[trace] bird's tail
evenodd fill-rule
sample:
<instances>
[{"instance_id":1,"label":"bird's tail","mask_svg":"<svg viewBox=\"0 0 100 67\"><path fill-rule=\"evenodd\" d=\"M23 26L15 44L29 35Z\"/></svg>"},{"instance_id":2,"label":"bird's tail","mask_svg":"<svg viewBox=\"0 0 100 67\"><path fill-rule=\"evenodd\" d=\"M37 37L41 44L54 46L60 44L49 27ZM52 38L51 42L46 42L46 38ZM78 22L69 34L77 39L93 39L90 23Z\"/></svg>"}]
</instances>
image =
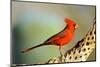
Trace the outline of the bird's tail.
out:
<instances>
[{"instance_id":1,"label":"bird's tail","mask_svg":"<svg viewBox=\"0 0 100 67\"><path fill-rule=\"evenodd\" d=\"M21 51L21 53L25 53L29 51L38 47L45 46L48 44L49 45L51 45L47 43L43 43L38 45L37 45L27 49Z\"/></svg>"}]
</instances>

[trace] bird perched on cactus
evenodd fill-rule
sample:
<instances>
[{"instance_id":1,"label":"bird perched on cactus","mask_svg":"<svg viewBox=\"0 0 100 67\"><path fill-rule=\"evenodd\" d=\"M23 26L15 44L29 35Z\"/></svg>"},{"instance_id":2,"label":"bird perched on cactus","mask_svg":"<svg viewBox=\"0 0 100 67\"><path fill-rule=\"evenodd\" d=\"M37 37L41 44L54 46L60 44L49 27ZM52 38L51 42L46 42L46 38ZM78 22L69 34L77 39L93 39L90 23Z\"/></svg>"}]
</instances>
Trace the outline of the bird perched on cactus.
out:
<instances>
[{"instance_id":1,"label":"bird perched on cactus","mask_svg":"<svg viewBox=\"0 0 100 67\"><path fill-rule=\"evenodd\" d=\"M61 50L62 46L67 45L68 45L69 42L73 40L71 39L73 39L75 30L78 28L78 24L74 23L76 22L68 18L65 18L64 21L66 23L66 27L60 32L54 35L45 41L43 43L32 47L21 51L23 53L25 53L29 51L38 47L50 45L54 45L59 46L59 49L61 56L62 54Z\"/></svg>"}]
</instances>

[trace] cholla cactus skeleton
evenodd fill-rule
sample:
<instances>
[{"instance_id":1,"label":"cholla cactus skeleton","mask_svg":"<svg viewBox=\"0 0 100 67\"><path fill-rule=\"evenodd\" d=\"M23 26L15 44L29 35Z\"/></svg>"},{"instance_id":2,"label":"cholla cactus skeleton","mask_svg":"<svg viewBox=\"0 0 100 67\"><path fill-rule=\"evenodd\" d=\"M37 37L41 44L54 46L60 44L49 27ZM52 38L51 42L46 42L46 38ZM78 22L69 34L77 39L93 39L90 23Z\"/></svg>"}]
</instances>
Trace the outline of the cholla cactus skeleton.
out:
<instances>
[{"instance_id":1,"label":"cholla cactus skeleton","mask_svg":"<svg viewBox=\"0 0 100 67\"><path fill-rule=\"evenodd\" d=\"M77 44L71 49L67 51L66 51L65 55L61 57L52 58L46 63L61 63L72 62L76 62L87 61L88 58L95 48L96 46L96 37L95 39L96 35L96 20L94 20L94 23L92 27L89 31L84 38L77 42ZM60 59L61 58L63 59Z\"/></svg>"}]
</instances>

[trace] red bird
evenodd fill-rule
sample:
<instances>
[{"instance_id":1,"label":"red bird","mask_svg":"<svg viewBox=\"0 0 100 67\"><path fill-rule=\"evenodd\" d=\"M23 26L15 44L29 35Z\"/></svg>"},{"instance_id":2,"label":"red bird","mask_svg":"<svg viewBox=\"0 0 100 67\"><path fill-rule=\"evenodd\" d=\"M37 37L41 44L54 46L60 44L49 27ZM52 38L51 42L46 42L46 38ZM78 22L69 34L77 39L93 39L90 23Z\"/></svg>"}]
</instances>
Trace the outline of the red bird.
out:
<instances>
[{"instance_id":1,"label":"red bird","mask_svg":"<svg viewBox=\"0 0 100 67\"><path fill-rule=\"evenodd\" d=\"M54 35L42 43L42 44L35 46L32 47L24 50L21 52L23 53L27 52L35 48L42 46L50 45L54 45L59 46L59 50L61 55L62 55L61 51L61 47L68 44L73 38L74 37L74 33L76 29L77 27L78 29L78 24L76 24L73 20L66 18L64 19L66 20L64 20L66 24L66 27L60 32Z\"/></svg>"}]
</instances>

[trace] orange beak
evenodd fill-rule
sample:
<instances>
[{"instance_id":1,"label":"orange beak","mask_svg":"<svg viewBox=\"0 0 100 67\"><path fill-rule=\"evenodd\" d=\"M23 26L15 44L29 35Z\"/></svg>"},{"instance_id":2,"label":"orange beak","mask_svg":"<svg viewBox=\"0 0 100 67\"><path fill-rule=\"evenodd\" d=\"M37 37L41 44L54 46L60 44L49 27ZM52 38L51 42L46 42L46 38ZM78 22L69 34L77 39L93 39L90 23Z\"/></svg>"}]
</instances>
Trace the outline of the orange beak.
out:
<instances>
[{"instance_id":1,"label":"orange beak","mask_svg":"<svg viewBox=\"0 0 100 67\"><path fill-rule=\"evenodd\" d=\"M79 26L77 23L75 26L75 28L76 30Z\"/></svg>"}]
</instances>

